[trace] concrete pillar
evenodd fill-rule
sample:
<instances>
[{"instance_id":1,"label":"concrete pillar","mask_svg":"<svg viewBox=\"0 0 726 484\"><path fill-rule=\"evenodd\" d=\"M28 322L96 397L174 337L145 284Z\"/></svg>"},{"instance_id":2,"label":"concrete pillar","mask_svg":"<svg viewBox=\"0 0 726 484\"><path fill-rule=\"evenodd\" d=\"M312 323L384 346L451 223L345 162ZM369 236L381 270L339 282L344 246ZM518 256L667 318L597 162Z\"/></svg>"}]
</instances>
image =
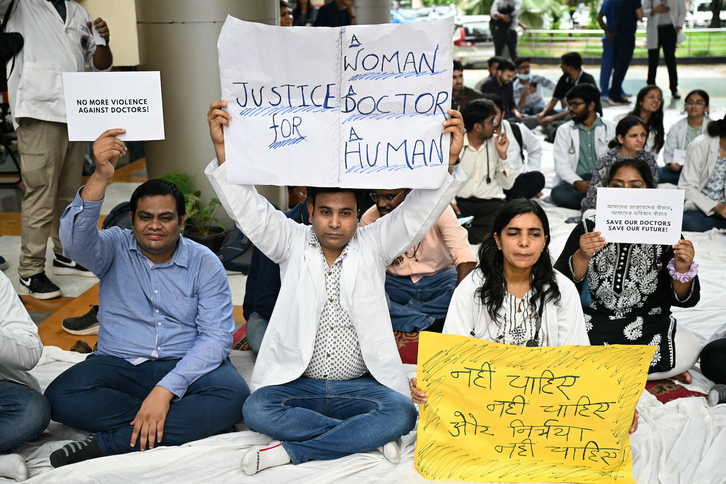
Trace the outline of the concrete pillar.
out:
<instances>
[{"instance_id":1,"label":"concrete pillar","mask_svg":"<svg viewBox=\"0 0 726 484\"><path fill-rule=\"evenodd\" d=\"M206 120L209 104L220 97L220 83L216 43L223 24L228 14L241 19L273 25L279 25L279 2L275 0L136 0L141 71L158 70L161 74L166 140L146 143L147 170L150 178L172 171L196 174L196 185L205 200L215 195L203 173L204 166L215 156ZM281 189L260 190L268 199L279 202Z\"/></svg>"},{"instance_id":2,"label":"concrete pillar","mask_svg":"<svg viewBox=\"0 0 726 484\"><path fill-rule=\"evenodd\" d=\"M391 4L390 0L355 0L356 19L358 25L385 24L390 23L390 14Z\"/></svg>"}]
</instances>

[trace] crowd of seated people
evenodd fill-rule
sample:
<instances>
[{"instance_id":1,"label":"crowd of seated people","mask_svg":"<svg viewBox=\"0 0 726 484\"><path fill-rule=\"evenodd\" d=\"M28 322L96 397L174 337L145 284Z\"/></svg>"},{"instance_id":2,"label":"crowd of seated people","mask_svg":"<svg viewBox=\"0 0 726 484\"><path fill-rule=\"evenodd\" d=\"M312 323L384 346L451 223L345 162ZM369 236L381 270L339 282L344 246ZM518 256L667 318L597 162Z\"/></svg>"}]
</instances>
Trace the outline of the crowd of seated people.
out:
<instances>
[{"instance_id":1,"label":"crowd of seated people","mask_svg":"<svg viewBox=\"0 0 726 484\"><path fill-rule=\"evenodd\" d=\"M659 173L668 173L686 193L685 232L726 227L726 119L709 121L707 92L694 91L685 98L687 116L664 135L662 91L652 84L639 91L634 109L615 123L601 116L600 93L572 55L563 58L561 82L543 85L556 91L552 102L545 106L535 77L528 77L529 59L517 59L521 97L512 97L512 62L499 59L488 84L493 92L467 92L458 64L453 79L459 110L450 110L442 132L450 134L449 172L439 188L382 190L308 187L297 205L284 214L259 195L253 186L227 184L223 128L232 119L223 100L211 104L207 118L216 157L204 171L229 214L257 248L247 286L245 305L248 340L258 360L247 383L229 361L234 327L231 294L223 266L211 252L179 235L186 212L180 190L170 182L153 179L141 185L131 199L132 230L97 230L102 200L119 158L127 151L118 130L108 130L94 144L96 170L61 217L60 233L65 253L101 278L98 351L57 377L42 396L25 372L36 363L41 352L34 350L19 363L0 358L0 380L27 400L25 441L38 435L51 419L91 433L86 440L67 444L50 455L55 468L94 458L184 443L226 431L239 421L274 440L245 451L240 465L249 476L269 467L335 458L376 449L394 464L401 459L397 439L414 429L417 403L427 403L426 394L406 377L392 332L436 331L520 346L633 344L656 346L648 379L671 378L691 384L689 371L700 357L703 373L717 384L707 400L712 404L726 402L723 350L726 338L716 337L702 349L693 333L678 324L671 307L695 307L701 293L693 244L684 238L674 245L610 243L594 230L597 187L657 189ZM542 196L541 143L525 124L515 124L525 96L538 96L531 118L539 112L563 120L554 134L555 181L551 197L554 204L584 212L554 265L550 259L551 226L538 200ZM37 332L14 300L11 324L37 347ZM1 456L0 474L20 479L28 473L21 458ZM360 209L366 193L376 203L364 215ZM9 356L18 342L3 340L3 358ZM656 160L661 149L670 161L660 170ZM553 108L565 99L569 108L562 117ZM308 24L314 6L297 13ZM460 225L456 215L473 217L467 228ZM637 411L629 432L638 429ZM477 258L469 244L480 244ZM0 276L0 290L9 285Z\"/></svg>"}]
</instances>

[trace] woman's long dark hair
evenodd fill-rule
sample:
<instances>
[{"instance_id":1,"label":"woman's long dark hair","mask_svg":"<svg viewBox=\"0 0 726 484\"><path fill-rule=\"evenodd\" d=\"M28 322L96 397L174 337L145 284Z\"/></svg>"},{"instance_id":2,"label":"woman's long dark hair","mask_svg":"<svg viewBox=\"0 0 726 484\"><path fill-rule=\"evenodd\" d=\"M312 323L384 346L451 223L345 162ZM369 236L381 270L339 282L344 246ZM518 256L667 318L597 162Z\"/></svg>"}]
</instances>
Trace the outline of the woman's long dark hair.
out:
<instances>
[{"instance_id":1,"label":"woman's long dark hair","mask_svg":"<svg viewBox=\"0 0 726 484\"><path fill-rule=\"evenodd\" d=\"M710 122L707 127L707 132L709 136L714 137L722 137L720 138L726 137L726 115L723 119Z\"/></svg>"},{"instance_id":2,"label":"woman's long dark hair","mask_svg":"<svg viewBox=\"0 0 726 484\"><path fill-rule=\"evenodd\" d=\"M608 186L613 178L620 169L624 167L630 167L638 171L646 185L647 188L658 188L654 182L652 171L647 162L634 157L626 157L613 164L609 172L607 180L604 186Z\"/></svg>"},{"instance_id":3,"label":"woman's long dark hair","mask_svg":"<svg viewBox=\"0 0 726 484\"><path fill-rule=\"evenodd\" d=\"M618 139L618 135L625 138L629 130L633 127L639 124L647 131L646 125L641 118L633 115L628 115L619 121L616 127L615 136L608 144L608 148L613 148L618 147L619 149L622 145Z\"/></svg>"},{"instance_id":4,"label":"woman's long dark hair","mask_svg":"<svg viewBox=\"0 0 726 484\"><path fill-rule=\"evenodd\" d=\"M665 135L663 121L664 117L663 110L663 103L662 101L659 108L656 112L652 113L649 120L646 124L646 128L648 132L648 137L654 136L655 140L654 149L654 154L659 153L664 144ZM662 95L662 91L657 85L648 85L641 89L638 93L633 111L630 114L641 118L641 104L648 93L653 90L658 89Z\"/></svg>"},{"instance_id":5,"label":"woman's long dark hair","mask_svg":"<svg viewBox=\"0 0 726 484\"><path fill-rule=\"evenodd\" d=\"M503 230L515 216L530 213L534 213L541 221L546 238L545 247L538 260L532 268L532 274L530 306L533 311L542 311L545 303L551 301L560 302L561 295L555 276L548 249L550 241L550 229L547 217L544 211L538 203L523 198L519 198L505 203L496 215L491 232L485 239L479 250L479 268L483 274L484 281L481 287L477 289L476 294L481 300L491 318L497 322L499 318L498 313L502 307L507 290L507 283L504 276L503 254L499 249L494 238L495 233L501 237Z\"/></svg>"}]
</instances>

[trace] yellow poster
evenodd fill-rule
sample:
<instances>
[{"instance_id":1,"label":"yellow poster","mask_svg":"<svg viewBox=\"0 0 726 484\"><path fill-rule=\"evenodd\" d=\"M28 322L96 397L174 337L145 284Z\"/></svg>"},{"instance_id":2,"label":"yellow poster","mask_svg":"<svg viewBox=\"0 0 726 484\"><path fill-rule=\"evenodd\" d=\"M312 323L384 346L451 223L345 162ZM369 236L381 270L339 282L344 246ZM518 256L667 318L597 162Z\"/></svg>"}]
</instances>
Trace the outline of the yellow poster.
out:
<instances>
[{"instance_id":1,"label":"yellow poster","mask_svg":"<svg viewBox=\"0 0 726 484\"><path fill-rule=\"evenodd\" d=\"M646 381L648 368L655 350L655 346L575 346L531 348L497 344L461 336L421 332L419 342L417 387L426 392L428 401L419 408L420 416L415 456L416 467L424 477L434 480L522 482L632 483L632 459L629 436L635 408Z\"/></svg>"}]
</instances>

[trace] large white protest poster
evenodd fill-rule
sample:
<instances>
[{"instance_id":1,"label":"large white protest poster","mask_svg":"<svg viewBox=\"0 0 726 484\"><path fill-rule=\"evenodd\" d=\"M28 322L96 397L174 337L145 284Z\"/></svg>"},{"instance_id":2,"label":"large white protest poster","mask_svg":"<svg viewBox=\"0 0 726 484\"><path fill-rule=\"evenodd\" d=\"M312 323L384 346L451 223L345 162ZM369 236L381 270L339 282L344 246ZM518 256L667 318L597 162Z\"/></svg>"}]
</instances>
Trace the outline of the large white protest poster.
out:
<instances>
[{"instance_id":1,"label":"large white protest poster","mask_svg":"<svg viewBox=\"0 0 726 484\"><path fill-rule=\"evenodd\" d=\"M441 133L450 101L452 60L451 45L452 19L399 25L352 26L335 28L274 27L228 17L219 37L218 45L222 98L233 117L224 132L229 182L281 185L338 186L356 188L437 188L448 170L449 136Z\"/></svg>"},{"instance_id":2,"label":"large white protest poster","mask_svg":"<svg viewBox=\"0 0 726 484\"><path fill-rule=\"evenodd\" d=\"M165 138L160 77L159 71L137 71L135 72L63 72L63 79L69 141L94 141L106 130L116 128L125 128L127 132L117 137L122 140L131 141L160 140Z\"/></svg>"},{"instance_id":3,"label":"large white protest poster","mask_svg":"<svg viewBox=\"0 0 726 484\"><path fill-rule=\"evenodd\" d=\"M597 187L596 229L607 242L675 245L681 237L681 233L684 198L684 190L616 188Z\"/></svg>"}]
</instances>

